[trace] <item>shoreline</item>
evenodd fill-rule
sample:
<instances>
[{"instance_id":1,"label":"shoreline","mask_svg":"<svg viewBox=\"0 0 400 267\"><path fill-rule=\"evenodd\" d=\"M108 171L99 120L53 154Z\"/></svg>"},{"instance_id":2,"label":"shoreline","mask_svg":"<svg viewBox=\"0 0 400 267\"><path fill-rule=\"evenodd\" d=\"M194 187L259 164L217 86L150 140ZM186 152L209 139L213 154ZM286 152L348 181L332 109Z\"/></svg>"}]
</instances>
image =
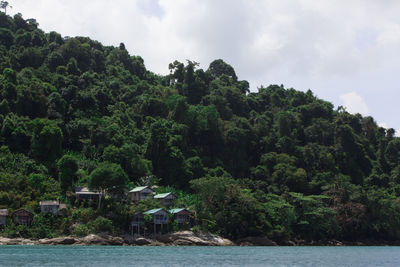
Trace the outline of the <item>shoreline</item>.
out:
<instances>
[{"instance_id":1,"label":"shoreline","mask_svg":"<svg viewBox=\"0 0 400 267\"><path fill-rule=\"evenodd\" d=\"M0 237L0 245L61 245L84 246L96 245L109 246L400 246L400 241L374 240L347 241L329 240L312 241L300 240L276 242L265 237L248 237L232 241L214 234L201 232L195 233L191 231L181 231L172 233L160 235L151 235L146 237L126 235L119 236L109 235L104 233L92 234L82 237L67 236L52 238L37 239L21 238L12 238Z\"/></svg>"}]
</instances>

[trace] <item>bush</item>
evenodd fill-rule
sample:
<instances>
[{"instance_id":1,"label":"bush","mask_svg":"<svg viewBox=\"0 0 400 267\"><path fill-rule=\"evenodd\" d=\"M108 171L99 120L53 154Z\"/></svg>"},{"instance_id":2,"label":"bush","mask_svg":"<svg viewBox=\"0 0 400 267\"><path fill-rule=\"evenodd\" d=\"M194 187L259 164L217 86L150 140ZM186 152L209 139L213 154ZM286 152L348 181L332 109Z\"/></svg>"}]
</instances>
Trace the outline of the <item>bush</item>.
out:
<instances>
[{"instance_id":1,"label":"bush","mask_svg":"<svg viewBox=\"0 0 400 267\"><path fill-rule=\"evenodd\" d=\"M92 220L95 216L95 211L91 208L81 208L74 210L72 213L72 217L74 221L83 223L87 223Z\"/></svg>"},{"instance_id":2,"label":"bush","mask_svg":"<svg viewBox=\"0 0 400 267\"><path fill-rule=\"evenodd\" d=\"M72 235L77 236L86 236L89 232L89 231L88 227L84 224L79 224L81 225L77 225L72 232Z\"/></svg>"},{"instance_id":3,"label":"bush","mask_svg":"<svg viewBox=\"0 0 400 267\"><path fill-rule=\"evenodd\" d=\"M101 216L100 216L95 219L95 220L88 223L88 228L89 228L91 233L106 232L113 232L114 230L114 228L112 224L112 221L108 219Z\"/></svg>"}]
</instances>

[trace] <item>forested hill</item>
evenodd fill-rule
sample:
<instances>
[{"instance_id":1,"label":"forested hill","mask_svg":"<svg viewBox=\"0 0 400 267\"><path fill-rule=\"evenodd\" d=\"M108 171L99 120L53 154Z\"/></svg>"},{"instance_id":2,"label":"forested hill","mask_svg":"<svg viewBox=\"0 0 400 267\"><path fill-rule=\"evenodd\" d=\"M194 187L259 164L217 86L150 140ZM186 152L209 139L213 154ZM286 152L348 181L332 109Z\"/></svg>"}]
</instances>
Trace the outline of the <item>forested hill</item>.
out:
<instances>
[{"instance_id":1,"label":"forested hill","mask_svg":"<svg viewBox=\"0 0 400 267\"><path fill-rule=\"evenodd\" d=\"M394 136L394 130L379 127L372 117L350 114L343 108L334 109L331 103L317 98L311 91L303 92L274 85L259 88L257 92L250 92L248 82L240 80L232 67L220 59L213 61L206 70L200 69L197 62L174 62L169 65L170 75L162 76L147 70L142 57L130 55L122 42L118 47L105 46L87 37L63 37L57 32L44 33L34 19L24 20L20 14L10 18L0 11L0 207L15 210L22 207L38 210L38 201L45 199L60 199L68 202L75 185L86 185L111 191L146 184L172 187L183 196L196 212L196 218L200 227L231 237L266 235L276 239L294 238L389 239L400 238L400 169L399 165L400 139ZM104 174L104 180L114 177L110 172L125 178L97 184L92 181L95 175ZM114 225L124 229L122 221L113 221Z\"/></svg>"}]
</instances>

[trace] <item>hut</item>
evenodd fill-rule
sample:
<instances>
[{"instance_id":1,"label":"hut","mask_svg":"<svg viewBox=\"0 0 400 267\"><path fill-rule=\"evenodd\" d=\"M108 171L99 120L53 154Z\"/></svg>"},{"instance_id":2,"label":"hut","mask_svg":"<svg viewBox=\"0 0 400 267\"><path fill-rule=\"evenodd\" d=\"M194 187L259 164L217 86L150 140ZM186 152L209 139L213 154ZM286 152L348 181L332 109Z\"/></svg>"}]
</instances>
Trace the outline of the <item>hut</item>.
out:
<instances>
[{"instance_id":1,"label":"hut","mask_svg":"<svg viewBox=\"0 0 400 267\"><path fill-rule=\"evenodd\" d=\"M159 209L155 209L149 210L143 213L145 215L151 215L153 219L154 229L154 233L158 232L157 231L158 226L160 226L160 231L162 230L163 226L164 225L168 224L168 211L165 210L161 208L157 208Z\"/></svg>"},{"instance_id":2,"label":"hut","mask_svg":"<svg viewBox=\"0 0 400 267\"><path fill-rule=\"evenodd\" d=\"M178 223L179 224L190 224L191 222L191 217L193 216L193 212L190 211L184 208L175 208L177 209L173 209L169 210L169 213L173 214L174 218L174 221Z\"/></svg>"},{"instance_id":3,"label":"hut","mask_svg":"<svg viewBox=\"0 0 400 267\"><path fill-rule=\"evenodd\" d=\"M147 186L142 186L140 187L136 187L130 191L129 190L129 194L131 201L136 202L149 198L154 194L154 191Z\"/></svg>"},{"instance_id":4,"label":"hut","mask_svg":"<svg viewBox=\"0 0 400 267\"><path fill-rule=\"evenodd\" d=\"M6 225L7 219L9 212L8 214L8 209L0 209L0 226L2 226Z\"/></svg>"},{"instance_id":5,"label":"hut","mask_svg":"<svg viewBox=\"0 0 400 267\"><path fill-rule=\"evenodd\" d=\"M75 187L75 195L78 200L98 200L100 196L104 197L105 194L101 192L97 191L91 191L86 187L79 186L81 187Z\"/></svg>"},{"instance_id":6,"label":"hut","mask_svg":"<svg viewBox=\"0 0 400 267\"><path fill-rule=\"evenodd\" d=\"M154 196L154 200L155 199L159 200L161 204L167 207L168 207L175 201L176 197L173 193L169 192L168 193L158 194Z\"/></svg>"},{"instance_id":7,"label":"hut","mask_svg":"<svg viewBox=\"0 0 400 267\"><path fill-rule=\"evenodd\" d=\"M140 235L140 233L142 229L144 234L144 223L145 225L144 214L142 213L136 213L131 221L130 228L132 236L134 232L135 233Z\"/></svg>"},{"instance_id":8,"label":"hut","mask_svg":"<svg viewBox=\"0 0 400 267\"><path fill-rule=\"evenodd\" d=\"M14 223L19 224L30 224L33 218L33 213L30 212L24 209L20 209L16 211L15 211L12 215Z\"/></svg>"},{"instance_id":9,"label":"hut","mask_svg":"<svg viewBox=\"0 0 400 267\"><path fill-rule=\"evenodd\" d=\"M59 201L55 201L51 200L52 201L41 201L40 204L41 209L41 213L46 214L51 213L55 215L59 215L60 213L60 211L62 211L61 213L66 212L61 210L63 210L66 209L66 204L60 203Z\"/></svg>"}]
</instances>

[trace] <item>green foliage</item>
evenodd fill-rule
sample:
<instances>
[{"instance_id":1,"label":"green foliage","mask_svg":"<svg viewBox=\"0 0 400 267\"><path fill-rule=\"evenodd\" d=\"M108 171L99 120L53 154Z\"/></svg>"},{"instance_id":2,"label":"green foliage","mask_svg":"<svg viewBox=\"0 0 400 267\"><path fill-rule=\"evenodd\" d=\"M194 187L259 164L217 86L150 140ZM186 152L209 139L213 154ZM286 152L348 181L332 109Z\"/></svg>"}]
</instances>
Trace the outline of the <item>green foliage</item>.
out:
<instances>
[{"instance_id":1,"label":"green foliage","mask_svg":"<svg viewBox=\"0 0 400 267\"><path fill-rule=\"evenodd\" d=\"M52 121L45 119L36 119L32 121L33 132L31 148L33 156L38 159L42 162L49 166L55 163L54 162L61 154L62 150L63 134L60 128Z\"/></svg>"},{"instance_id":2,"label":"green foliage","mask_svg":"<svg viewBox=\"0 0 400 267\"><path fill-rule=\"evenodd\" d=\"M95 212L92 208L96 201L68 203L80 206L61 221L35 216L35 225L44 224L45 228L9 225L1 233L10 236L52 236L69 232L73 223L84 223L75 227L74 234L83 235L91 232L126 230L130 215L161 206L157 201L146 200L133 207L121 203L118 197L128 185L159 185L158 192L172 192L178 196L175 206L194 209L198 228L209 230L234 238L249 235L266 235L277 240L296 238L318 239L331 238L355 239L360 238L375 238L394 239L399 237L400 157L400 140L393 129L380 128L373 118L350 114L341 107L335 110L332 104L317 98L310 90L302 92L279 85L261 86L257 92L249 92L249 82L239 80L233 67L219 59L213 61L205 72L195 61L174 62L169 65L170 75L162 76L147 70L141 56L131 56L122 42L119 47L107 46L85 37L64 38L56 32L44 33L34 19L25 20L19 13L12 17L0 12L0 207L12 210L28 206L38 213L40 200L74 201L71 192L75 184L108 192L103 206Z\"/></svg>"},{"instance_id":3,"label":"green foliage","mask_svg":"<svg viewBox=\"0 0 400 267\"><path fill-rule=\"evenodd\" d=\"M77 179L78 164L76 159L73 156L69 155L65 155L57 162L57 166L59 171L59 177L62 189L65 191L72 186Z\"/></svg>"},{"instance_id":4,"label":"green foliage","mask_svg":"<svg viewBox=\"0 0 400 267\"><path fill-rule=\"evenodd\" d=\"M107 162L103 162L98 165L98 167L92 171L88 179L88 184L89 188L98 190L102 191L106 191L112 193L121 193L126 186L128 182L128 177L119 164L111 163Z\"/></svg>"},{"instance_id":5,"label":"green foliage","mask_svg":"<svg viewBox=\"0 0 400 267\"><path fill-rule=\"evenodd\" d=\"M83 224L80 224L76 226L75 227L72 232L72 235L79 237L88 235L89 233L89 229L87 225Z\"/></svg>"},{"instance_id":6,"label":"green foliage","mask_svg":"<svg viewBox=\"0 0 400 267\"><path fill-rule=\"evenodd\" d=\"M114 230L114 228L111 220L107 219L103 217L99 216L94 220L90 222L87 224L88 228L91 233L96 233L105 232L112 233Z\"/></svg>"}]
</instances>

